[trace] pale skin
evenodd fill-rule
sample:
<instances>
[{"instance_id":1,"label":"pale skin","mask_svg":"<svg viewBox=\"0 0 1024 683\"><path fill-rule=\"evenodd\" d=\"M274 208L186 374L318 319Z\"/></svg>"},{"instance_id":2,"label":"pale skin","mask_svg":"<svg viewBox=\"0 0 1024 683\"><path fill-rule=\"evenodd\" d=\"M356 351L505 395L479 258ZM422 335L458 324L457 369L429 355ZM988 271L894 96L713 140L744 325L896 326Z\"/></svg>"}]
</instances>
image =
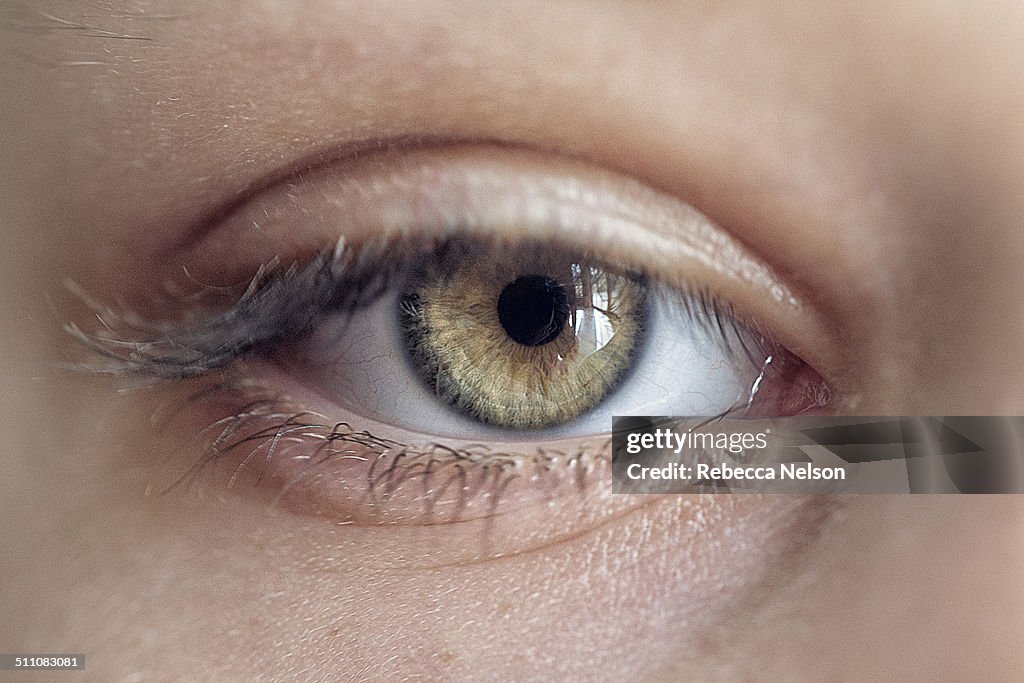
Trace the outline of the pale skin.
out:
<instances>
[{"instance_id":1,"label":"pale skin","mask_svg":"<svg viewBox=\"0 0 1024 683\"><path fill-rule=\"evenodd\" d=\"M862 496L827 502L792 499L559 497L552 507L533 499L493 524L341 527L215 486L146 496L155 470L189 466L152 456L181 446L188 433L148 434L151 403L114 400L116 385L59 369L71 345L47 307L70 277L104 301L142 301L185 266L199 281L233 281L277 255L332 244L340 237L336 222L324 220L242 241L226 229L190 250L176 247L211 210L315 160L332 181L336 152L366 140L411 139L440 168L461 163L471 142L474 157L521 177L542 173L641 184L700 210L800 299L798 315L760 303L756 289L722 281L738 306L771 321L790 349L816 366L854 413L881 415L1020 414L1024 406L1024 268L1024 161L1023 4L965 3L432 2L196 3L177 1L94 7L38 2L2 18L14 37L3 64L5 170L0 188L8 247L1 256L3 476L0 480L0 652L86 652L84 680L267 679L386 680L665 680L727 678L1001 677L1019 671L1024 621L1024 503L1017 497Z\"/></svg>"}]
</instances>

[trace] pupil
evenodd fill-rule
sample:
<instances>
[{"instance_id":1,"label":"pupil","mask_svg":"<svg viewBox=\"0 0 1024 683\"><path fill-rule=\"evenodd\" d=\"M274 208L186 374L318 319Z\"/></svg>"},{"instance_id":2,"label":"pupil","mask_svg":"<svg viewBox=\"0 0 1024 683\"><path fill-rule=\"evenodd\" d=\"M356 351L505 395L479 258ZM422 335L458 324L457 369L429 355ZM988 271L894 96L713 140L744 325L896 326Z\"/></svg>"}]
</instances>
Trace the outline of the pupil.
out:
<instances>
[{"instance_id":1,"label":"pupil","mask_svg":"<svg viewBox=\"0 0 1024 683\"><path fill-rule=\"evenodd\" d=\"M565 287L552 278L538 275L527 275L518 278L507 285L500 294L497 304L499 320L507 333L514 341L527 346L539 346L555 341L568 321L570 314L569 298Z\"/></svg>"}]
</instances>

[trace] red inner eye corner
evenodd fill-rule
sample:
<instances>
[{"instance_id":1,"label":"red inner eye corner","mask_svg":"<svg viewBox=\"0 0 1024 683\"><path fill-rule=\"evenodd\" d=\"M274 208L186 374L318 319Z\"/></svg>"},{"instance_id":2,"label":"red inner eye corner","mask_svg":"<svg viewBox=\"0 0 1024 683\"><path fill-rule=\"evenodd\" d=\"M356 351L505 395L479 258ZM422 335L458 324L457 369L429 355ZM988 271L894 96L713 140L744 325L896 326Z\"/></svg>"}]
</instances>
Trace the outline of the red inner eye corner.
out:
<instances>
[{"instance_id":1,"label":"red inner eye corner","mask_svg":"<svg viewBox=\"0 0 1024 683\"><path fill-rule=\"evenodd\" d=\"M751 417L785 417L797 415L820 415L834 412L834 392L827 382L811 366L788 351L780 350L772 354L772 362L766 364L751 390L753 394L748 407L742 414Z\"/></svg>"}]
</instances>

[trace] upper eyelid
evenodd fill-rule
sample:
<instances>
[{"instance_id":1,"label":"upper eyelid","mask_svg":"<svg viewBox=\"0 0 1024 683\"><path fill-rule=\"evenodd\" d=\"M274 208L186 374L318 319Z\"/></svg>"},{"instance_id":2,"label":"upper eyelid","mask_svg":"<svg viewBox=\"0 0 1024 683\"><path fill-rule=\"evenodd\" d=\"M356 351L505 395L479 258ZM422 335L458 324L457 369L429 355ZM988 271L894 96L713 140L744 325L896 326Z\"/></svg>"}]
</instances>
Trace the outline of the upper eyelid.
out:
<instances>
[{"instance_id":1,"label":"upper eyelid","mask_svg":"<svg viewBox=\"0 0 1024 683\"><path fill-rule=\"evenodd\" d=\"M643 241L651 257L664 250L650 246L656 240L672 247L678 257L684 249L689 260L729 278L743 280L795 311L802 305L788 286L773 274L763 259L753 257L744 245L688 203L650 187L643 182L577 159L523 146L496 145L491 141L422 139L405 137L339 150L333 160L322 159L314 166L302 166L300 171L270 175L201 223L162 255L172 258L184 251L201 248L203 240L225 230L241 229L248 240L272 241L276 232L297 229L296 223L329 223L351 242L360 240L351 233L358 227L369 227L375 240L381 231L402 233L413 228L450 229L430 224L439 221L456 221L455 232L466 232L480 213L490 233L498 221L512 221L520 232L509 237L548 236L539 230L558 229L559 215L543 217L544 226L533 225L532 215L540 205L549 212L562 212L566 206L586 209L588 221L605 229L601 235L592 230L585 238L590 245L598 237L609 249L614 241L628 242L631 236L603 224L612 223L647 228ZM533 192L540 188L553 196L541 202L536 194L513 200L520 212L511 218L483 207L522 190ZM529 183L525 188L494 182L495 169L512 161L507 177L524 175ZM418 203L396 223L390 204ZM488 149L497 149L502 158L486 159ZM566 167L555 172L543 166L545 162ZM353 216L363 203L371 206L358 217ZM459 210L472 211L471 217L458 216ZM448 202L465 204L449 211ZM415 193L404 186L421 186ZM260 260L267 262L276 252Z\"/></svg>"},{"instance_id":2,"label":"upper eyelid","mask_svg":"<svg viewBox=\"0 0 1024 683\"><path fill-rule=\"evenodd\" d=\"M699 278L728 279L755 290L788 309L788 314L801 313L805 302L771 267L768 259L752 251L726 229L681 198L663 192L634 177L575 158L533 148L472 141L449 141L442 145L420 145L406 139L407 146L386 147L302 173L255 196L208 235L214 238L219 231L234 231L235 239L273 241L277 229L317 234L317 221L330 225L323 233L355 239L354 230L403 231L413 228L447 229L445 225L431 223L458 222L459 231L474 227L471 220L480 216L486 231L514 227L494 224L498 221L516 221L514 237L535 229L590 230L580 239L591 245L596 238L611 250L620 244L629 244L639 227L647 230L631 245L649 261L642 265L671 278L679 270L673 264L657 263L659 254L667 250ZM550 213L584 209L591 224L618 223L598 235L592 226L529 225L538 205ZM490 207L500 201L515 203L518 212L510 218ZM267 231L253 231L253 224L267 221ZM403 205L398 219L393 204ZM510 178L526 178L513 185ZM548 194L538 198L537 189Z\"/></svg>"},{"instance_id":3,"label":"upper eyelid","mask_svg":"<svg viewBox=\"0 0 1024 683\"><path fill-rule=\"evenodd\" d=\"M407 239L403 241L383 241L353 249L340 240L333 250L317 253L308 263L285 265L274 263L261 268L242 294L227 310L213 310L199 324L147 321L125 312L108 309L97 310L105 328L98 334L87 333L73 323L66 326L67 332L107 362L88 367L103 374L140 374L169 379L196 377L226 365L254 350L297 339L313 331L323 316L342 312L347 314L368 305L396 283L393 276L403 272L423 251L434 247L429 240ZM690 319L709 320L731 350L729 329L719 316L734 317L730 308L702 289L689 290L680 298ZM477 248L495 248L478 240Z\"/></svg>"},{"instance_id":4,"label":"upper eyelid","mask_svg":"<svg viewBox=\"0 0 1024 683\"><path fill-rule=\"evenodd\" d=\"M195 282L234 287L247 282L259 267L276 258L301 264L342 237L356 243L378 238L382 232L406 233L423 229L489 232L510 227L489 225L496 218L491 201L499 198L525 212L524 206L537 198L522 196L541 182L557 187L561 196L539 200L558 216L583 204L589 222L613 222L602 234L579 234L579 216L571 216L563 226L530 226L523 214L501 220L519 221L512 228L548 237L556 227L565 239L608 249L625 267L639 267L667 284L692 289L708 289L731 304L738 318L794 350L822 375L834 381L845 369L842 338L823 311L795 297L787 282L733 236L684 201L651 188L639 180L562 155L499 143L405 136L340 148L332 157L316 155L290 172L284 167L230 200L159 255L128 266L140 268L154 286L193 287ZM446 206L445 202L469 196L476 205ZM134 301L145 307L151 304L141 292L132 292ZM482 225L463 224L467 210ZM405 204L396 219L394 203ZM430 216L431 204L442 213ZM438 184L449 194L439 197ZM637 209L637 201L651 204Z\"/></svg>"}]
</instances>

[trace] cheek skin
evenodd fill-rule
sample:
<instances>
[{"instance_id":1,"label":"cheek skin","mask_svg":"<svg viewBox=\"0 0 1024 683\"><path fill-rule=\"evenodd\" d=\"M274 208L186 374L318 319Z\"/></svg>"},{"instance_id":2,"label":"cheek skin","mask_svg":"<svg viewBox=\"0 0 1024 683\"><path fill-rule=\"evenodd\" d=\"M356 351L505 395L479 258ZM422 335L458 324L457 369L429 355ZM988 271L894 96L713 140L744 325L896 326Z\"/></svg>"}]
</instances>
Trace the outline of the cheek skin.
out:
<instances>
[{"instance_id":1,"label":"cheek skin","mask_svg":"<svg viewBox=\"0 0 1024 683\"><path fill-rule=\"evenodd\" d=\"M708 637L716 643L718 657L708 663L710 676L732 679L797 680L897 679L952 680L995 677L1020 669L1015 646L1024 630L1024 595L1018 570L1024 560L1024 518L1017 496L916 496L848 496L822 529L819 542L805 555L801 567L784 585L778 586L767 604ZM664 669L664 680L706 679L685 664Z\"/></svg>"},{"instance_id":2,"label":"cheek skin","mask_svg":"<svg viewBox=\"0 0 1024 683\"><path fill-rule=\"evenodd\" d=\"M421 675L431 678L473 679L482 670L519 679L555 675L571 679L588 678L596 669L629 679L679 655L679 646L759 602L764 583L778 581L796 551L813 538L823 512L821 501L782 497L726 496L656 497L578 534L510 557L430 566L420 560L429 551L453 557L488 534L501 539L515 530L502 524L533 523L528 517L496 521L493 526L472 524L430 527L341 527L245 500L244 496L220 486L195 485L163 495L144 495L154 461L163 459L152 443L117 428L147 419L122 406L101 409L100 393L79 412L104 431L98 443L81 442L81 472L67 471L87 485L64 504L77 511L51 523L25 598L30 617L24 638L53 641L52 624L30 604L55 586L61 587L62 641L90 653L92 675L115 677L141 670L155 676L200 670L235 678L262 672L274 676L306 666L352 675L371 670L386 678ZM117 656L127 648L134 654L130 663Z\"/></svg>"}]
</instances>

